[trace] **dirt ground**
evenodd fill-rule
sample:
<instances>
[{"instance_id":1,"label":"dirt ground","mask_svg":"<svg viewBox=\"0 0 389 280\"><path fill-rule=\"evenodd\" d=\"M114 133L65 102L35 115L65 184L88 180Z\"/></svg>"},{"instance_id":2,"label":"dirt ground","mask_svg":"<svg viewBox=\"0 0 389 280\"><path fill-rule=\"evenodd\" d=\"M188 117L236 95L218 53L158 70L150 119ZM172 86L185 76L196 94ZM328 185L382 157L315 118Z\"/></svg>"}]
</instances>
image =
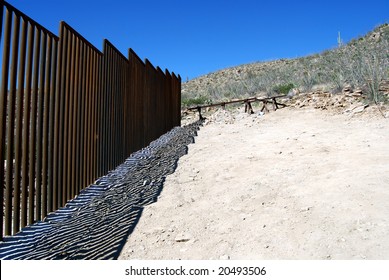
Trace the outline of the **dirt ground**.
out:
<instances>
[{"instance_id":1,"label":"dirt ground","mask_svg":"<svg viewBox=\"0 0 389 280\"><path fill-rule=\"evenodd\" d=\"M157 202L146 207L138 224L122 251L120 259L326 259L389 259L389 120L377 115L362 114L352 116L307 108L301 109L285 108L262 116L258 114L248 115L241 111L233 114L221 110L214 114L200 130L194 144L189 145L188 154L180 158L175 173L167 177L162 193Z\"/></svg>"}]
</instances>

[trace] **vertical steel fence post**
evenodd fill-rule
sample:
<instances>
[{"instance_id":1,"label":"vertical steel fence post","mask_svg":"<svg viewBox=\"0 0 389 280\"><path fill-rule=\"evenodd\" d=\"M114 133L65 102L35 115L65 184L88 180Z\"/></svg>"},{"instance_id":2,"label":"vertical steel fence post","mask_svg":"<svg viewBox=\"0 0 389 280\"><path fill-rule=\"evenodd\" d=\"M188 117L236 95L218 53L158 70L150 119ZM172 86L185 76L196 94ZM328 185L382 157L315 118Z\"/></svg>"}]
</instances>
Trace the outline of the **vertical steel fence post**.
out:
<instances>
[{"instance_id":1,"label":"vertical steel fence post","mask_svg":"<svg viewBox=\"0 0 389 280\"><path fill-rule=\"evenodd\" d=\"M31 160L29 159L30 123L31 118L30 113L30 109L32 82L33 55L35 29L32 25L29 25L28 36L28 44L27 59L25 88L24 90L25 96L24 100L23 125L23 133L22 156L22 203L21 226L23 227L27 225L28 213L28 200L29 174L29 163Z\"/></svg>"},{"instance_id":2,"label":"vertical steel fence post","mask_svg":"<svg viewBox=\"0 0 389 280\"><path fill-rule=\"evenodd\" d=\"M21 171L22 165L21 161L22 157L22 121L24 90L25 71L26 63L27 25L27 23L22 17L22 29L20 39L20 55L18 71L18 75L16 103L16 120L15 143L15 163L14 188L14 221L13 232L19 231L20 227L20 219L21 209L20 205L21 183Z\"/></svg>"},{"instance_id":3,"label":"vertical steel fence post","mask_svg":"<svg viewBox=\"0 0 389 280\"><path fill-rule=\"evenodd\" d=\"M4 190L5 170L4 161L5 163L6 145L6 136L7 106L8 86L9 74L10 52L11 39L12 19L12 11L10 11L8 7L5 7L5 20L4 31L3 48L2 69L2 73L0 97L0 164L0 175L1 199L3 203L5 199L5 204L7 209L9 206L7 200L7 194L4 195ZM1 213L2 225L1 230L2 234L10 235L10 229L9 210L4 212L5 208L1 207ZM3 224L5 228L3 232Z\"/></svg>"},{"instance_id":4,"label":"vertical steel fence post","mask_svg":"<svg viewBox=\"0 0 389 280\"><path fill-rule=\"evenodd\" d=\"M14 189L13 183L14 169L14 141L15 133L14 129L15 119L16 87L17 79L17 68L19 49L20 23L20 16L14 15L13 20L12 49L11 54L10 77L8 96L7 127L7 138L6 142L7 148L6 155L7 159L6 178L6 201L8 201L8 207L6 202L5 216L10 221L6 225L5 231L10 233L11 231L15 230L15 222L18 224L15 220L16 216L12 215L12 207L19 207L12 204L12 197ZM11 229L11 219L14 225Z\"/></svg>"}]
</instances>

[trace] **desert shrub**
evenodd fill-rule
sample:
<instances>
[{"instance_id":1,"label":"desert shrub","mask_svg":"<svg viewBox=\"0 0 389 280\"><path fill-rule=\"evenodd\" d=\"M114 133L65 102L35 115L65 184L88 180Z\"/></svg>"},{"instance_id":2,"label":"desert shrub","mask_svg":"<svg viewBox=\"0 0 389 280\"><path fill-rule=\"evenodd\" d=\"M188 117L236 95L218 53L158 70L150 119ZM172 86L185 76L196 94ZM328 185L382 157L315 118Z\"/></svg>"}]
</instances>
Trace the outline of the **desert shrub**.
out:
<instances>
[{"instance_id":1,"label":"desert shrub","mask_svg":"<svg viewBox=\"0 0 389 280\"><path fill-rule=\"evenodd\" d=\"M184 107L188 107L197 105L201 105L209 103L211 103L209 99L205 96L200 96L198 97L189 98L187 97L185 98L184 96L182 99L182 104Z\"/></svg>"},{"instance_id":2,"label":"desert shrub","mask_svg":"<svg viewBox=\"0 0 389 280\"><path fill-rule=\"evenodd\" d=\"M289 84L284 84L278 85L273 88L273 91L277 93L278 94L288 94L290 90L294 88L295 87L293 83L287 83Z\"/></svg>"}]
</instances>

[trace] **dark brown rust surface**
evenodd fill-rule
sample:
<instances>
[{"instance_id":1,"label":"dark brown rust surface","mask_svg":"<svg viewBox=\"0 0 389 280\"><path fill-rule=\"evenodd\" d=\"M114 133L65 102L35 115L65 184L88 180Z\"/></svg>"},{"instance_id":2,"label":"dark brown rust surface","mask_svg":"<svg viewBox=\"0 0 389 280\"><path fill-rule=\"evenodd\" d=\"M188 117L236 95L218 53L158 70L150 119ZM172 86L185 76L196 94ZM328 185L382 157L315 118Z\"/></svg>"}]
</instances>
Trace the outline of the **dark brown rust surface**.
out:
<instances>
[{"instance_id":1,"label":"dark brown rust surface","mask_svg":"<svg viewBox=\"0 0 389 280\"><path fill-rule=\"evenodd\" d=\"M173 73L154 67L147 59L145 63L130 49L127 59L108 40L104 41L102 53L65 22L60 22L60 33L58 37L6 2L1 1L0 35L2 44L0 49L2 60L0 94L0 192L3 205L1 209L1 237L14 234L27 225L43 219L51 212L63 206L83 189L124 161L133 152L138 150L176 126L180 125L181 78Z\"/></svg>"}]
</instances>

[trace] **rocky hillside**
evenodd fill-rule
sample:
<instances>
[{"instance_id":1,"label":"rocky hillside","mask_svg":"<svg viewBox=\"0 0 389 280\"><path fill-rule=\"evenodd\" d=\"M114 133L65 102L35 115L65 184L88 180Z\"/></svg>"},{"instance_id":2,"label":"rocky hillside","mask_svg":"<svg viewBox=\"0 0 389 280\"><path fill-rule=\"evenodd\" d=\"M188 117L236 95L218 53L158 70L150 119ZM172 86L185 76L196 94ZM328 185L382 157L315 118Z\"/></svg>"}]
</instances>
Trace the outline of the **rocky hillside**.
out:
<instances>
[{"instance_id":1,"label":"rocky hillside","mask_svg":"<svg viewBox=\"0 0 389 280\"><path fill-rule=\"evenodd\" d=\"M361 90L368 96L369 100L377 103L387 101L387 95L383 94L379 89L383 81L389 78L389 24L385 24L378 27L364 36L352 40L346 44L330 50L317 54L295 59L282 59L274 61L253 63L229 68L190 80L182 85L182 99L184 107L195 104L201 104L253 96L270 96L275 94L286 93L293 89L302 92L320 90L333 93L341 92L345 87Z\"/></svg>"}]
</instances>

